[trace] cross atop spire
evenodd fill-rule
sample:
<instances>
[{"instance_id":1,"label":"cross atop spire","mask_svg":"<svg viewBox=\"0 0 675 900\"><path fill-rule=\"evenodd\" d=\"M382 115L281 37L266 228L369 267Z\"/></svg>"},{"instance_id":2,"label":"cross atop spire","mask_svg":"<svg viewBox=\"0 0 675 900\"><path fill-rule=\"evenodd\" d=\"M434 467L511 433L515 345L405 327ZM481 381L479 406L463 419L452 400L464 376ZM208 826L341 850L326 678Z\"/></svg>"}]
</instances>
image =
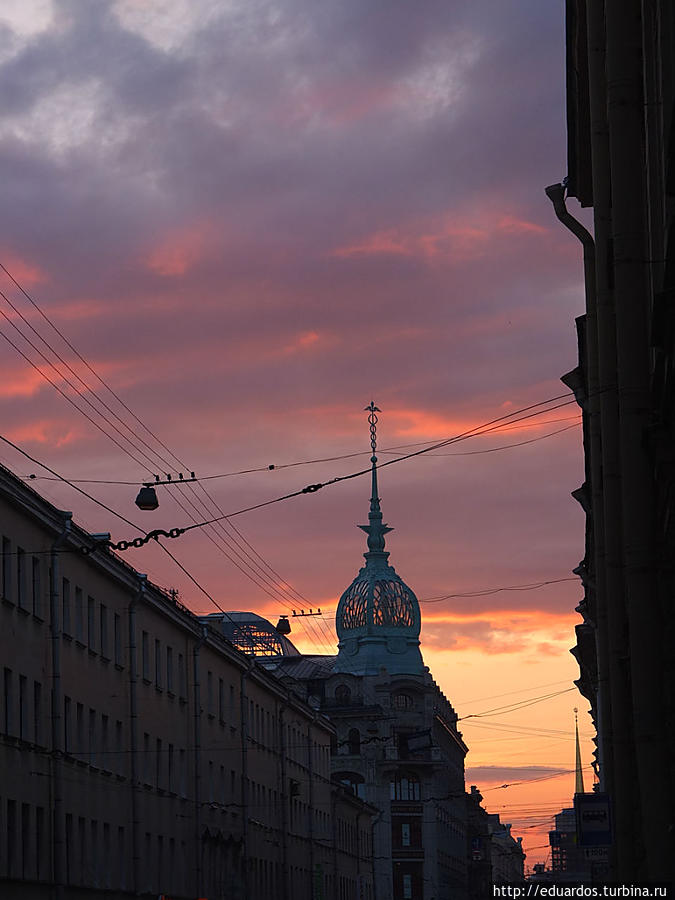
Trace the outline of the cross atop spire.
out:
<instances>
[{"instance_id":1,"label":"cross atop spire","mask_svg":"<svg viewBox=\"0 0 675 900\"><path fill-rule=\"evenodd\" d=\"M393 529L382 523L382 515L378 493L376 445L377 447L377 426L378 418L376 413L381 411L371 399L370 405L366 407L365 411L369 412L368 420L370 428L370 438L372 455L371 460L372 467L371 478L372 483L369 516L369 524L358 526L368 534L368 552L366 559L377 557L386 557L389 553L384 553L385 541L384 536Z\"/></svg>"}]
</instances>

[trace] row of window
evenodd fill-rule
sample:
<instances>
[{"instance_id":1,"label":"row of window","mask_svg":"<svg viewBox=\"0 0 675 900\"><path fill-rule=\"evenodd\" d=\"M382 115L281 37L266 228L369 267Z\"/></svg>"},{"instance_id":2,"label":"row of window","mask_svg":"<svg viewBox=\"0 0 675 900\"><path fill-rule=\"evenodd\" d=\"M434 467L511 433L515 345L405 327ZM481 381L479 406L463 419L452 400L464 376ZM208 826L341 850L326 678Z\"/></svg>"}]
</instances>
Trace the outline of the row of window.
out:
<instances>
[{"instance_id":1,"label":"row of window","mask_svg":"<svg viewBox=\"0 0 675 900\"><path fill-rule=\"evenodd\" d=\"M33 680L32 685L27 677L6 667L3 671L3 695L2 730L5 735L18 738L42 746L44 739L43 706L43 688L41 682Z\"/></svg>"},{"instance_id":2,"label":"row of window","mask_svg":"<svg viewBox=\"0 0 675 900\"><path fill-rule=\"evenodd\" d=\"M206 699L206 710L209 718L215 718L217 700L217 713L219 722L222 726L228 721L233 728L239 719L236 704L236 694L234 685L229 683L227 692L224 678L218 677L217 696L216 698L215 681L213 671L207 670Z\"/></svg>"},{"instance_id":3,"label":"row of window","mask_svg":"<svg viewBox=\"0 0 675 900\"><path fill-rule=\"evenodd\" d=\"M18 546L13 551L11 539L2 536L2 575L1 579L2 597L5 601L16 604L18 608L42 618L44 614L44 603L42 583L42 562L39 556L34 555L28 556L24 549Z\"/></svg>"},{"instance_id":4,"label":"row of window","mask_svg":"<svg viewBox=\"0 0 675 900\"><path fill-rule=\"evenodd\" d=\"M63 745L65 753L106 772L126 776L127 770L126 737L122 720L117 720L112 724L108 715L104 713L98 713L94 708L86 707L81 702L75 702L68 696L63 697Z\"/></svg>"},{"instance_id":5,"label":"row of window","mask_svg":"<svg viewBox=\"0 0 675 900\"><path fill-rule=\"evenodd\" d=\"M3 838L0 842L0 877L28 879L33 880L48 880L50 875L47 868L49 856L47 841L47 821L48 811L42 806L36 806L11 799L0 800L0 834Z\"/></svg>"},{"instance_id":6,"label":"row of window","mask_svg":"<svg viewBox=\"0 0 675 900\"><path fill-rule=\"evenodd\" d=\"M86 605L82 588L76 585L72 591L70 580L64 576L61 586L62 614L62 632L66 638L73 638L81 644L87 646L90 652L99 653L104 660L113 659L115 664L121 668L124 664L123 623L121 613L111 612L104 603L97 603L94 597L87 595Z\"/></svg>"},{"instance_id":7,"label":"row of window","mask_svg":"<svg viewBox=\"0 0 675 900\"><path fill-rule=\"evenodd\" d=\"M188 769L187 753L184 748L176 749L173 743L164 741L158 737L152 739L149 733L145 732L143 736L140 772L143 783L149 787L186 797L187 793Z\"/></svg>"},{"instance_id":8,"label":"row of window","mask_svg":"<svg viewBox=\"0 0 675 900\"><path fill-rule=\"evenodd\" d=\"M331 746L327 744L321 744L308 736L307 731L290 724L286 727L286 743L285 747L288 758L298 766L307 769L311 769L326 778L329 778ZM334 744L333 735L330 740Z\"/></svg>"},{"instance_id":9,"label":"row of window","mask_svg":"<svg viewBox=\"0 0 675 900\"><path fill-rule=\"evenodd\" d=\"M160 639L154 639L152 646L154 652L151 660L151 641L149 633L143 629L141 636L141 673L144 681L151 683L153 673L155 687L159 690L165 690L170 694L178 693L180 699L185 700L187 696L187 673L185 657L183 653L178 652L174 663L174 648L170 645L163 646Z\"/></svg>"},{"instance_id":10,"label":"row of window","mask_svg":"<svg viewBox=\"0 0 675 900\"><path fill-rule=\"evenodd\" d=\"M395 709L402 710L409 710L414 708L415 704L415 700L409 693L398 691L391 695L391 704ZM340 704L346 705L350 705L352 701L352 692L350 686L345 684L338 684L335 689L334 694L335 701ZM362 698L354 698L358 701Z\"/></svg>"}]
</instances>

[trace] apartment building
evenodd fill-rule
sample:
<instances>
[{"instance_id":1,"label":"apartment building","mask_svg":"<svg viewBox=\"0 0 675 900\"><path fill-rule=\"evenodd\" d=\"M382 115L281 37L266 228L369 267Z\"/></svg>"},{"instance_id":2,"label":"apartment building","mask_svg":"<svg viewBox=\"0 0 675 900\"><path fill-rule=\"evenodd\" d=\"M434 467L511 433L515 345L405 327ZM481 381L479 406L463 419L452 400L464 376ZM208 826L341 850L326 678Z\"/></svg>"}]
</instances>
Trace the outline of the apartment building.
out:
<instances>
[{"instance_id":1,"label":"apartment building","mask_svg":"<svg viewBox=\"0 0 675 900\"><path fill-rule=\"evenodd\" d=\"M139 895L190 898L367 899L372 896L372 807L330 781L330 749L335 733L330 722L224 637L109 550L99 536L89 534L4 468L0 468L2 703L0 717L0 894L17 899L104 897L113 899Z\"/></svg>"}]
</instances>

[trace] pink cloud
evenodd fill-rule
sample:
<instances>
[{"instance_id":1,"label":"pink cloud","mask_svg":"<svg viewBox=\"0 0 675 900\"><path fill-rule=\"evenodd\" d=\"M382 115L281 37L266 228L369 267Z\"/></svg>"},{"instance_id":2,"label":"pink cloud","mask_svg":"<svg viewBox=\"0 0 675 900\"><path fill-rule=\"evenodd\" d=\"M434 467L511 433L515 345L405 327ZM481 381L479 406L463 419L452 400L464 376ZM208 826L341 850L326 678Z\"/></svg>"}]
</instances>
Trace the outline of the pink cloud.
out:
<instances>
[{"instance_id":1,"label":"pink cloud","mask_svg":"<svg viewBox=\"0 0 675 900\"><path fill-rule=\"evenodd\" d=\"M46 383L42 377L36 370L25 368L19 369L13 368L8 371L6 368L0 380L0 397L7 398L25 398L34 396Z\"/></svg>"},{"instance_id":2,"label":"pink cloud","mask_svg":"<svg viewBox=\"0 0 675 900\"><path fill-rule=\"evenodd\" d=\"M429 612L423 608L424 642L433 647L444 647L454 650L467 650L476 649L493 653L520 653L534 648L539 655L560 655L560 643L570 642L574 624L579 620L574 613L560 614L541 609L485 611L479 613Z\"/></svg>"},{"instance_id":3,"label":"pink cloud","mask_svg":"<svg viewBox=\"0 0 675 900\"><path fill-rule=\"evenodd\" d=\"M77 429L55 421L45 419L26 424L6 431L8 438L19 445L32 444L38 444L59 448L74 444L82 437L82 432Z\"/></svg>"},{"instance_id":4,"label":"pink cloud","mask_svg":"<svg viewBox=\"0 0 675 900\"><path fill-rule=\"evenodd\" d=\"M159 275L170 277L182 276L196 264L205 258L211 248L214 237L214 229L211 223L206 221L200 221L174 230L165 235L150 252L146 260L147 267Z\"/></svg>"},{"instance_id":5,"label":"pink cloud","mask_svg":"<svg viewBox=\"0 0 675 900\"><path fill-rule=\"evenodd\" d=\"M549 229L521 218L492 211L486 210L467 215L458 210L440 219L433 219L428 222L379 230L354 243L338 247L331 252L334 257L343 258L378 256L396 256L419 258L425 261L468 262L484 256L496 241L508 237L548 235Z\"/></svg>"},{"instance_id":6,"label":"pink cloud","mask_svg":"<svg viewBox=\"0 0 675 900\"><path fill-rule=\"evenodd\" d=\"M48 276L37 264L33 263L22 257L9 251L5 251L0 254L0 260L18 281L25 287L29 288L48 281Z\"/></svg>"}]
</instances>

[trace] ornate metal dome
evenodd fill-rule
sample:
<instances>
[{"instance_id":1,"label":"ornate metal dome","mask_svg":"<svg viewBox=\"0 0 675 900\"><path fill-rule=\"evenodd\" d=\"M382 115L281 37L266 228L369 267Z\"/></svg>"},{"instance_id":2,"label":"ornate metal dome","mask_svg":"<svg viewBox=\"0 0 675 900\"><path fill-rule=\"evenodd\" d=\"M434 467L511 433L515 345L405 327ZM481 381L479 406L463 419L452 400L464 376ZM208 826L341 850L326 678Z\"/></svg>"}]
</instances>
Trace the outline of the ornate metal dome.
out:
<instances>
[{"instance_id":1,"label":"ornate metal dome","mask_svg":"<svg viewBox=\"0 0 675 900\"><path fill-rule=\"evenodd\" d=\"M358 526L368 534L368 552L364 554L366 564L341 597L336 612L336 628L339 641L339 650L334 671L356 674L377 674L383 667L393 674L416 674L425 670L419 648L420 620L419 604L414 593L403 581L388 562L389 553L385 551L385 535L393 529L383 523L378 492L375 424L377 408L371 402L369 419L371 427L372 467L372 491L368 525Z\"/></svg>"},{"instance_id":2,"label":"ornate metal dome","mask_svg":"<svg viewBox=\"0 0 675 900\"><path fill-rule=\"evenodd\" d=\"M391 566L386 565L383 569L389 570L378 572L367 566L362 569L356 579L343 594L341 599L336 623L339 635L351 630L364 628L368 626L402 628L416 628L419 634L419 608L414 593L399 577Z\"/></svg>"}]
</instances>

